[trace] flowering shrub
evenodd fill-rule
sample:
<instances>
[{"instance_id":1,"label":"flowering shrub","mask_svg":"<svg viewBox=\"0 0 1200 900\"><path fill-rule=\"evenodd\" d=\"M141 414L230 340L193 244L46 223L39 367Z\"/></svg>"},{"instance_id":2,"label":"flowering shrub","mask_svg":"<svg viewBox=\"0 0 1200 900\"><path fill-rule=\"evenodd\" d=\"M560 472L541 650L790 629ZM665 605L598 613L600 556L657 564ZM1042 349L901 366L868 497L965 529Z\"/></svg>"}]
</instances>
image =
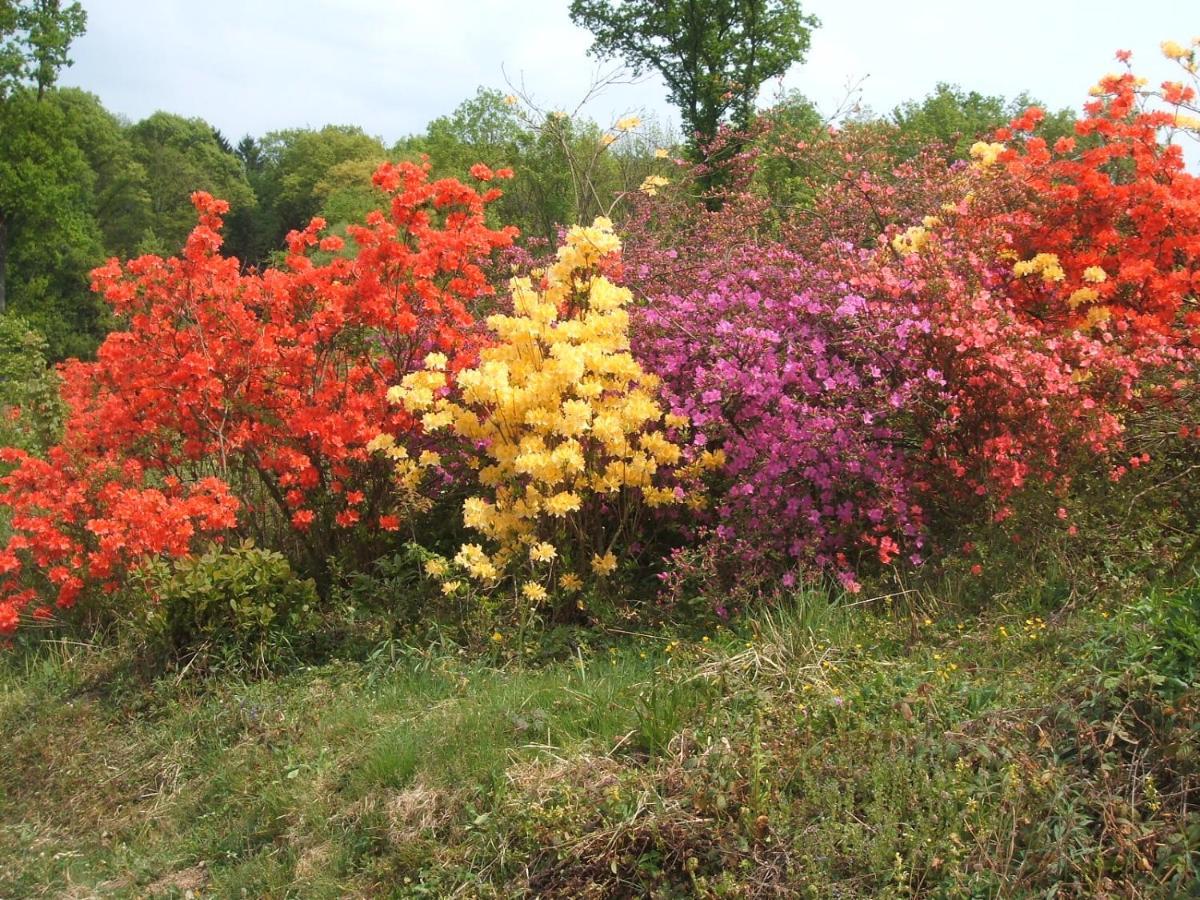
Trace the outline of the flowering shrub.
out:
<instances>
[{"instance_id":1,"label":"flowering shrub","mask_svg":"<svg viewBox=\"0 0 1200 900\"><path fill-rule=\"evenodd\" d=\"M465 504L463 522L489 544L465 543L454 562L475 579L492 583L507 573L532 572L521 588L526 598L536 603L548 597L547 586L557 573L557 587L568 592L579 589L585 576L609 576L619 563L615 552L634 538L641 508L676 503L680 489L662 486L662 474L680 461L680 450L667 430L683 428L685 419L664 416L656 395L658 380L646 374L628 351L628 290L615 285L603 272L614 268L619 243L608 220L599 218L590 228L572 228L539 289L524 277L512 281L513 315L492 315L486 322L498 340L481 351L479 365L454 371L442 353L430 354L425 370L408 375L389 395L434 434L446 428L463 441L487 496L470 496ZM410 454L385 434L376 445L400 465L404 478L412 471ZM438 565L434 574L445 575L448 568Z\"/></svg>"},{"instance_id":2,"label":"flowering shrub","mask_svg":"<svg viewBox=\"0 0 1200 900\"><path fill-rule=\"evenodd\" d=\"M1133 396L1137 366L1100 337L1082 332L1051 334L1023 314L1015 300L1003 290L1007 262L997 259L990 235L968 217L950 224L896 235L896 243L907 249L898 260L880 252L862 282L878 296L921 309L931 327L920 351L924 361L946 381L937 402L913 409L912 435L919 448L921 478L929 492L929 501L957 520L963 513L974 514L980 504L1001 519L1011 514L1004 501L1026 486L1045 485L1067 476L1080 456L1094 456L1118 447L1123 430L1118 408Z\"/></svg>"},{"instance_id":3,"label":"flowering shrub","mask_svg":"<svg viewBox=\"0 0 1200 900\"><path fill-rule=\"evenodd\" d=\"M691 420L695 432L686 450L691 460L723 460L724 490L716 501L717 537L727 546L737 546L743 559L773 554L777 564L836 570L847 585L854 585L853 571L863 550L885 565L903 553L919 562L925 514L916 497L905 446L909 407L941 389L943 375L925 364L922 342L931 327L912 304L893 303L889 297L869 297L828 271L779 246L725 255L721 271L695 273L696 288L685 294L656 296L638 315L636 352L646 367L664 379L664 397L674 413ZM843 246L841 252L866 269L870 255Z\"/></svg>"},{"instance_id":4,"label":"flowering shrub","mask_svg":"<svg viewBox=\"0 0 1200 900\"><path fill-rule=\"evenodd\" d=\"M635 350L648 369L663 376L672 408L692 417L697 431L687 451L722 449L727 459L714 512L721 540L739 539L739 559L757 561L765 550L838 573L850 585L864 548L880 560L919 559L926 527L953 543L957 528L984 519L1001 522L1012 516L1017 493L1051 488L1061 498L1079 468L1114 455L1117 478L1129 414L1189 385L1195 363L1135 314L1099 312L1087 291L1127 298L1157 295L1176 318L1176 343L1194 339L1188 312L1195 269L1189 261L1197 233L1189 214L1176 217L1174 228L1150 227L1150 210L1141 210L1145 230L1163 242L1154 278L1132 256L1121 266L1150 280L1118 287L1092 256L1033 252L1055 234L1064 247L1084 246L1087 227L1119 246L1130 225L1108 201L1119 186L1126 203L1144 197L1162 211L1189 202L1195 180L1177 167L1178 153L1159 140L1161 117L1135 123L1148 185L1125 192L1128 172L1087 156L1093 172L1064 163L1056 172L998 144L976 144L971 163L949 162L932 152L887 167L873 144L832 137L841 188L818 195L804 215L784 223L778 244L762 238L759 198L731 194L718 212L661 201L659 210L634 216L626 270L647 308L635 316ZM1072 177L1096 192L1101 206L1091 211L1085 190L1058 197L1029 174L1050 172L1063 183ZM1124 116L1121 109L1095 105L1079 130L1135 139L1092 120ZM1053 317L1030 298L1049 294L1077 315ZM1023 123L1029 147L1038 147L1036 112ZM1056 207L1077 223L1073 231L1054 231ZM845 315L846 303L862 303L863 316ZM1192 95L1167 88L1166 94L1190 102ZM855 252L845 242L878 249Z\"/></svg>"},{"instance_id":5,"label":"flowering shrub","mask_svg":"<svg viewBox=\"0 0 1200 900\"><path fill-rule=\"evenodd\" d=\"M114 260L93 273L94 284L129 326L107 337L94 362L70 361L61 368L68 413L64 443L44 461L10 450L6 457L18 467L4 482L0 503L11 508L14 534L6 549L0 626L10 632L41 579L69 586L56 599L64 608L91 585L109 589L144 554L182 555L202 536L234 525L234 508L240 509L242 528L268 545L290 550L319 581L328 557L374 558L385 531L397 528L416 498L393 495L389 467L366 449L381 429L400 442L415 434L412 416L386 402L386 391L430 351L444 353L452 371L474 362L478 340L469 304L493 291L479 266L493 250L510 244L512 231L487 228L484 209L500 192L480 193L454 180L428 181L426 168L406 163L381 166L373 180L387 195L388 215L378 211L347 231L357 248L349 254L337 237L321 237L321 220L291 234L285 267L245 273L237 260L220 255L220 229L228 205L200 192L193 198L201 217L180 258L141 257L123 265ZM496 175L483 166L472 174L486 182Z\"/></svg>"},{"instance_id":6,"label":"flowering shrub","mask_svg":"<svg viewBox=\"0 0 1200 900\"><path fill-rule=\"evenodd\" d=\"M106 457L84 461L62 447L54 447L45 460L10 449L0 451L0 460L17 463L17 468L3 479L0 502L10 510L11 535L0 555L0 633L14 633L26 608L32 606L34 619L52 619L51 601L61 608L72 608L89 587L111 594L125 575L145 557L155 555L175 557L187 554L200 536L214 536L235 525L238 503L220 479L202 478L187 486L170 477L160 486L148 486L145 469L137 462Z\"/></svg>"},{"instance_id":7,"label":"flowering shrub","mask_svg":"<svg viewBox=\"0 0 1200 900\"><path fill-rule=\"evenodd\" d=\"M1050 327L1095 327L1112 319L1110 330L1117 336L1141 339L1166 334L1174 341L1198 342L1200 315L1195 298L1200 289L1200 178L1186 170L1181 143L1170 140L1179 132L1200 135L1196 64L1200 43L1189 49L1166 41L1163 53L1179 62L1192 84L1170 80L1154 92L1129 70L1129 52L1117 53L1127 71L1106 76L1093 89L1075 138L1061 138L1051 146L1032 133L1044 114L1033 108L996 136L1011 146L999 147L998 162L1029 190L1029 206L1007 219L1013 233L1008 248L1015 255L1014 272L1020 277L1012 289L1025 313Z\"/></svg>"}]
</instances>

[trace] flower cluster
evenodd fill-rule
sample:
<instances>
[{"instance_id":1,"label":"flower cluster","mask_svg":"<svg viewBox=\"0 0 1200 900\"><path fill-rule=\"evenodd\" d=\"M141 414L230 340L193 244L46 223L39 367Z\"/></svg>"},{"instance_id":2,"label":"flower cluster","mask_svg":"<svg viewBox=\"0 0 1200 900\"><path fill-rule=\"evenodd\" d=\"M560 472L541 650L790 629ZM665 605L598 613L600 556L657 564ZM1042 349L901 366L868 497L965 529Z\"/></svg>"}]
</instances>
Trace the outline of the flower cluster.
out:
<instances>
[{"instance_id":1,"label":"flower cluster","mask_svg":"<svg viewBox=\"0 0 1200 900\"><path fill-rule=\"evenodd\" d=\"M10 512L11 535L0 555L0 634L12 634L29 607L35 619L52 619L51 601L60 609L72 609L89 588L111 595L131 568L148 556L180 557L190 552L201 537L217 538L235 525L238 503L223 481L206 477L186 486L173 478L158 486L148 486L145 469L135 461L108 457L91 460L75 458L62 447L55 447L44 460L13 450L0 451L2 461L18 463L17 469L3 480L0 501Z\"/></svg>"},{"instance_id":2,"label":"flower cluster","mask_svg":"<svg viewBox=\"0 0 1200 900\"><path fill-rule=\"evenodd\" d=\"M1155 92L1129 70L1130 53L1118 53L1127 71L1106 76L1095 86L1074 138L1063 138L1051 145L1033 133L1044 113L1030 109L997 135L1009 145L999 158L1007 173L1028 189L1031 202L1006 219L1012 233L1009 248L1021 261L1053 258L1053 265L1041 279L1024 279L1012 289L1024 311L1052 328L1102 326L1121 341L1196 342L1200 315L1193 300L1200 289L1200 178L1187 170L1181 144L1170 139L1178 131L1200 133L1195 51L1167 41L1163 53L1183 66L1187 81L1167 81Z\"/></svg>"},{"instance_id":3,"label":"flower cluster","mask_svg":"<svg viewBox=\"0 0 1200 900\"><path fill-rule=\"evenodd\" d=\"M464 544L455 561L473 577L487 583L519 568L535 573L524 594L531 600L541 599L553 571L563 572L559 587L578 585L582 575L607 576L617 567L616 550L633 538L640 508L676 504L682 491L663 482L682 456L672 433L687 424L682 417L665 417L657 397L658 379L645 373L629 352L629 292L604 276L620 246L609 221L602 218L589 227L573 227L539 287L524 277L511 282L512 315L496 314L486 320L496 343L481 350L478 366L448 372L444 355L430 354L424 370L409 374L388 396L420 421L428 435L448 430L470 448L485 496L471 496L464 504L464 525L482 536L489 549L478 543ZM407 459L384 442L382 449L406 471Z\"/></svg>"}]
</instances>

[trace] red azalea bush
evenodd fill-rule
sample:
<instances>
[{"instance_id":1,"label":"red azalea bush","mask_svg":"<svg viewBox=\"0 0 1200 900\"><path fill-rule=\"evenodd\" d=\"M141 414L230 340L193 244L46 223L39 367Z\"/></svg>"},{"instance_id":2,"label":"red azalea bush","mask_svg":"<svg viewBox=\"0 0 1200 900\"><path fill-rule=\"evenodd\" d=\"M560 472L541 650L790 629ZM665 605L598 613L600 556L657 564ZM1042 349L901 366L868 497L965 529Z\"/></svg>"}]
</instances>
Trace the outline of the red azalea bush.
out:
<instances>
[{"instance_id":1,"label":"red azalea bush","mask_svg":"<svg viewBox=\"0 0 1200 900\"><path fill-rule=\"evenodd\" d=\"M283 268L243 272L238 260L220 255L220 229L227 204L201 192L192 197L201 217L180 258L141 257L124 264L113 261L93 273L94 284L129 326L107 338L93 362L70 361L61 368L68 413L64 441L43 460L10 449L4 458L17 466L2 482L0 504L10 509L12 535L2 555L0 630L13 632L25 607L47 597L45 582L57 587L57 604L66 608L92 589L110 590L146 555L178 556L236 524L273 544L289 547L309 571L320 576L329 557L374 558L382 532L399 527L409 499L394 492L391 467L366 448L383 431L402 442L419 441L417 423L385 399L386 391L433 349L449 355L453 368L473 363L478 338L470 304L492 292L481 267L495 250L511 243L513 231L488 228L484 210L501 192L479 192L452 179L429 181L427 166L383 165L373 178L388 206L348 232L357 249L347 254L340 238L321 236L321 220L289 236L289 254ZM482 168L471 173L485 182L495 176Z\"/></svg>"}]
</instances>

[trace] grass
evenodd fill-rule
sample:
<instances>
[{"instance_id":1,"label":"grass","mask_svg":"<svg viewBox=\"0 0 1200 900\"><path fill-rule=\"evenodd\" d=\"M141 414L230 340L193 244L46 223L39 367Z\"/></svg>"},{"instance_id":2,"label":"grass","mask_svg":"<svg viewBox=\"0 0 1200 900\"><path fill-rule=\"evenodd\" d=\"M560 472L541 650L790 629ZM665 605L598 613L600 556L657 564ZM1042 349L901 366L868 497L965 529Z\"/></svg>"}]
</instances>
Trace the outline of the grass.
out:
<instances>
[{"instance_id":1,"label":"grass","mask_svg":"<svg viewBox=\"0 0 1200 900\"><path fill-rule=\"evenodd\" d=\"M1028 603L970 618L904 619L802 597L737 628L684 638L634 635L542 665L476 660L446 648L414 649L386 643L367 660L337 661L254 682L232 676L139 678L113 646L57 643L4 658L0 673L0 896L560 896L809 896L814 897L1185 896L1200 886L1200 715L1188 627L1140 627L1148 619L1093 605L1051 613ZM1169 677L1154 668L1165 646L1172 653Z\"/></svg>"}]
</instances>

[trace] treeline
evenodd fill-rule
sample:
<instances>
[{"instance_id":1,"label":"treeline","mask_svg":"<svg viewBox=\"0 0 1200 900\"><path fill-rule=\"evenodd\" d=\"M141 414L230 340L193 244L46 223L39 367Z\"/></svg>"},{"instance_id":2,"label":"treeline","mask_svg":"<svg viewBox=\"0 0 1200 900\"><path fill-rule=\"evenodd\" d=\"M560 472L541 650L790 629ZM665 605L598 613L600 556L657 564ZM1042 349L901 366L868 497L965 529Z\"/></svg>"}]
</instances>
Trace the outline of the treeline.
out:
<instances>
[{"instance_id":1,"label":"treeline","mask_svg":"<svg viewBox=\"0 0 1200 900\"><path fill-rule=\"evenodd\" d=\"M429 161L433 177L463 177L476 162L516 172L489 214L494 222L518 226L525 247L552 247L563 227L605 213L620 222L623 199L662 167L662 159L703 158L719 165L766 149L769 159L754 169L753 188L780 210L806 206L821 183L811 154L790 154L779 149L827 139L832 125L862 131L896 163L937 141L948 154L962 156L971 142L1001 126L1032 101L1024 96L1009 100L941 84L928 96L881 115L855 108L826 117L801 94L787 95L770 109L745 113L746 127L705 136L681 134L631 116L606 125L580 115L541 109L517 96L483 87L451 112L392 145L354 125L288 129L231 141L209 122L162 111L134 123L107 109L98 97L82 89L55 86L72 40L82 34L86 20L78 4L0 2L0 310L17 314L47 339L49 358L88 357L115 322L90 289L90 271L108 258L176 253L196 221L190 195L203 190L230 202L225 248L247 268L263 267L283 250L286 235L319 214L338 232L345 223L359 221L381 201L369 178L382 161ZM1046 137L1069 133L1074 117L1063 111L1042 126Z\"/></svg>"}]
</instances>

